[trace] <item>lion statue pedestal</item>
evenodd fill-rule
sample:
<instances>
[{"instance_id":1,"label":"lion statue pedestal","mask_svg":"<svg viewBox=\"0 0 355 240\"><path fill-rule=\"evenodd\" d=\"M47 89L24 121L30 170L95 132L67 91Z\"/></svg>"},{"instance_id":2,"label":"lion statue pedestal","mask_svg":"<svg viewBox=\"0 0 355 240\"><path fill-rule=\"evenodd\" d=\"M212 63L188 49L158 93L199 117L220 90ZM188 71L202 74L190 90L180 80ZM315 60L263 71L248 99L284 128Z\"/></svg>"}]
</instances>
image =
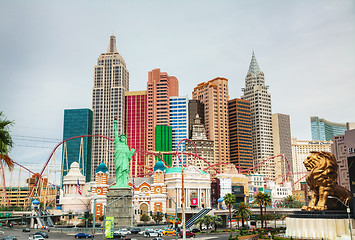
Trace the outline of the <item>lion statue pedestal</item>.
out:
<instances>
[{"instance_id":1,"label":"lion statue pedestal","mask_svg":"<svg viewBox=\"0 0 355 240\"><path fill-rule=\"evenodd\" d=\"M349 221L351 229L355 224L354 219L349 220L347 211L347 207L352 209L351 202L351 196L349 191L337 183L338 165L336 160L333 154L326 152L313 152L304 162L307 172L306 180L309 187L312 192L311 200L308 206L301 207L303 211L296 212L286 219L286 236L293 237L311 239L337 239L337 236L350 236ZM351 212L352 218L355 218Z\"/></svg>"}]
</instances>

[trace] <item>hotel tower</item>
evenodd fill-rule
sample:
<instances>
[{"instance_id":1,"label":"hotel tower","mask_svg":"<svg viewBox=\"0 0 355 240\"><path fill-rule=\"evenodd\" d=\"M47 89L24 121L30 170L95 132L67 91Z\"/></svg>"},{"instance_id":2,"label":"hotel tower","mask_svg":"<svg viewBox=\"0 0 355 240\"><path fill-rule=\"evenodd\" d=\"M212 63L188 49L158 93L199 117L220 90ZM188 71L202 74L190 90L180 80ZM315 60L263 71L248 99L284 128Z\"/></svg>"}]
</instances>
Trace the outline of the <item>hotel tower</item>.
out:
<instances>
[{"instance_id":1,"label":"hotel tower","mask_svg":"<svg viewBox=\"0 0 355 240\"><path fill-rule=\"evenodd\" d=\"M273 147L272 124L271 99L271 95L268 91L268 87L265 83L264 78L264 73L260 70L254 54L254 51L253 53L249 68L245 81L245 88L243 88L244 95L240 98L250 101L250 105L252 125L253 156L254 164L256 166L263 160L273 155ZM271 179L275 178L274 167L274 162L271 160L264 163L259 173L266 174L266 177Z\"/></svg>"},{"instance_id":2,"label":"hotel tower","mask_svg":"<svg viewBox=\"0 0 355 240\"><path fill-rule=\"evenodd\" d=\"M115 117L119 118L117 127L119 133L124 133L124 103L125 91L129 91L129 74L124 60L117 50L115 36L111 36L107 53L102 53L99 57L94 72L94 80L92 104L93 116L93 134L105 136L114 139L114 129L113 122ZM109 174L114 174L114 144L106 139L104 138L94 137L92 143L92 173L98 167L99 163L104 162L107 166L109 170ZM92 180L94 180L94 175L92 175Z\"/></svg>"}]
</instances>

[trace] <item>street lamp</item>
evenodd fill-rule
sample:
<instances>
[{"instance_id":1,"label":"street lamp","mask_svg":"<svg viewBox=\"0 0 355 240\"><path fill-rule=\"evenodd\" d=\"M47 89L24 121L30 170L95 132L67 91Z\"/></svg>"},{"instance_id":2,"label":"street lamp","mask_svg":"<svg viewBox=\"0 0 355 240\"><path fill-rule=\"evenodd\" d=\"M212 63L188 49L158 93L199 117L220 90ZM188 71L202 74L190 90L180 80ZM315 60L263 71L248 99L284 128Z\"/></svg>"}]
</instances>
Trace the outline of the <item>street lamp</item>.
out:
<instances>
[{"instance_id":1,"label":"street lamp","mask_svg":"<svg viewBox=\"0 0 355 240\"><path fill-rule=\"evenodd\" d=\"M134 196L131 194L128 194L124 195L116 199L108 204L103 206L103 215L104 219L103 230L103 240L105 239L106 222L106 208L110 206L110 205L123 198L129 196Z\"/></svg>"},{"instance_id":2,"label":"street lamp","mask_svg":"<svg viewBox=\"0 0 355 240\"><path fill-rule=\"evenodd\" d=\"M334 196L328 196L328 198L332 198L337 200L343 204L347 209L347 213L349 222L348 228L349 227L350 234L351 240L353 239L352 236L352 230L350 218L350 207L342 202L340 199Z\"/></svg>"},{"instance_id":3,"label":"street lamp","mask_svg":"<svg viewBox=\"0 0 355 240\"><path fill-rule=\"evenodd\" d=\"M92 231L93 235L93 240L95 237L95 232L96 228L95 230L96 226L95 224L96 218L96 205L97 195L96 193L92 196L94 196L94 203L93 218L93 233Z\"/></svg>"},{"instance_id":4,"label":"street lamp","mask_svg":"<svg viewBox=\"0 0 355 240\"><path fill-rule=\"evenodd\" d=\"M175 222L176 220L175 224L177 221L177 202L172 198L168 195L166 195L168 198L172 200L175 204ZM175 239L178 239L177 233L178 235L177 230L177 228L175 227L176 232L175 237Z\"/></svg>"}]
</instances>

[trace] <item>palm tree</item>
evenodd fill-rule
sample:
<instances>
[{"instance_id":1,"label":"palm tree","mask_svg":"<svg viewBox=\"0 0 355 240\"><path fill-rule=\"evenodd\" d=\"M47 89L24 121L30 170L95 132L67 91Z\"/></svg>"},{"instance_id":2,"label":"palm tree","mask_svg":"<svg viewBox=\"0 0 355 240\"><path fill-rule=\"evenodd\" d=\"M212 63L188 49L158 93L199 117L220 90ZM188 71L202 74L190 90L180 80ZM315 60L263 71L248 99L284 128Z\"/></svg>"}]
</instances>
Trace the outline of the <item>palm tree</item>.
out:
<instances>
[{"instance_id":1,"label":"palm tree","mask_svg":"<svg viewBox=\"0 0 355 240\"><path fill-rule=\"evenodd\" d=\"M0 158L1 164L4 163L11 171L12 169L14 164L8 154L12 147L13 143L9 132L9 128L12 124L13 126L13 121L10 121L5 118L3 118L3 112L0 112Z\"/></svg>"},{"instance_id":2,"label":"palm tree","mask_svg":"<svg viewBox=\"0 0 355 240\"><path fill-rule=\"evenodd\" d=\"M224 197L224 201L227 206L228 206L229 212L230 228L230 235L232 235L232 213L231 209L233 205L234 205L236 201L236 197L230 193L227 193Z\"/></svg>"},{"instance_id":3,"label":"palm tree","mask_svg":"<svg viewBox=\"0 0 355 240\"><path fill-rule=\"evenodd\" d=\"M243 229L245 225L244 224L244 220L248 218L247 217L251 215L252 214L250 208L249 210L249 205L243 202L241 202L236 206L238 207L234 210L233 214L241 216L242 224Z\"/></svg>"},{"instance_id":4,"label":"palm tree","mask_svg":"<svg viewBox=\"0 0 355 240\"><path fill-rule=\"evenodd\" d=\"M200 231L202 232L202 225L206 224L205 223L205 219L203 217L199 219L195 222L198 224L199 224Z\"/></svg>"},{"instance_id":5,"label":"palm tree","mask_svg":"<svg viewBox=\"0 0 355 240\"><path fill-rule=\"evenodd\" d=\"M254 196L254 199L252 203L254 205L258 205L260 209L260 214L261 224L261 228L263 228L263 218L262 220L263 212L263 208L264 198L264 194L262 192L258 192L257 195Z\"/></svg>"},{"instance_id":6,"label":"palm tree","mask_svg":"<svg viewBox=\"0 0 355 240\"><path fill-rule=\"evenodd\" d=\"M210 227L213 223L213 216L209 215L206 215L202 218L204 219L204 224L206 225L206 229L208 233L210 228Z\"/></svg>"},{"instance_id":7,"label":"palm tree","mask_svg":"<svg viewBox=\"0 0 355 240\"><path fill-rule=\"evenodd\" d=\"M268 206L272 206L272 201L271 197L269 193L262 194L264 195L264 201L263 203L265 211L265 217L264 215L265 223L265 228L267 227L266 214L266 207Z\"/></svg>"},{"instance_id":8,"label":"palm tree","mask_svg":"<svg viewBox=\"0 0 355 240\"><path fill-rule=\"evenodd\" d=\"M284 206L288 208L290 208L294 207L294 204L296 200L296 198L291 195L289 195L283 199Z\"/></svg>"},{"instance_id":9,"label":"palm tree","mask_svg":"<svg viewBox=\"0 0 355 240\"><path fill-rule=\"evenodd\" d=\"M223 224L223 222L221 216L215 215L210 217L213 217L211 218L211 222L214 227L214 230L217 231L216 228L217 230L217 226L219 226Z\"/></svg>"}]
</instances>

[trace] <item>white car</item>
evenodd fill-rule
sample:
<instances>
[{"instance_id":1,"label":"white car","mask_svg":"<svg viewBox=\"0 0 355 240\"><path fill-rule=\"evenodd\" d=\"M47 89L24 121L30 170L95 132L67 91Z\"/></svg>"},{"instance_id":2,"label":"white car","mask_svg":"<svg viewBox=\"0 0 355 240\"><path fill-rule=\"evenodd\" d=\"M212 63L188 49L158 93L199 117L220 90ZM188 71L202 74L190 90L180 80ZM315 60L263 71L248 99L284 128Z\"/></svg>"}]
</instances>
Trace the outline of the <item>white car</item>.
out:
<instances>
[{"instance_id":1,"label":"white car","mask_svg":"<svg viewBox=\"0 0 355 240\"><path fill-rule=\"evenodd\" d=\"M38 235L30 235L28 239L29 240L46 240L42 237L44 236Z\"/></svg>"},{"instance_id":2,"label":"white car","mask_svg":"<svg viewBox=\"0 0 355 240\"><path fill-rule=\"evenodd\" d=\"M116 233L121 234L123 236L129 235L132 233L127 229L121 229L117 231L116 232Z\"/></svg>"}]
</instances>

